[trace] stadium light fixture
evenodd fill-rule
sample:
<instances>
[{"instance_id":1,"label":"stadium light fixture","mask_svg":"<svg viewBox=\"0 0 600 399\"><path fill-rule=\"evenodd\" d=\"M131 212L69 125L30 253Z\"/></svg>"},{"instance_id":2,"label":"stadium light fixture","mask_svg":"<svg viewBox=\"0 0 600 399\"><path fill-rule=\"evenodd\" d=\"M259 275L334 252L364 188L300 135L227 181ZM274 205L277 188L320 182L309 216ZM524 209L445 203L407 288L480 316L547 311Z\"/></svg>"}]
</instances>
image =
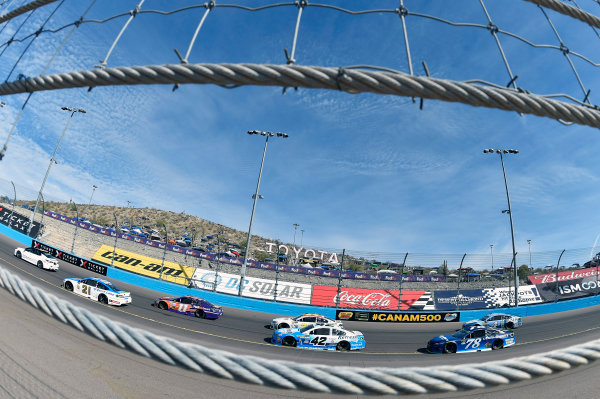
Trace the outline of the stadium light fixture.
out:
<instances>
[{"instance_id":1,"label":"stadium light fixture","mask_svg":"<svg viewBox=\"0 0 600 399\"><path fill-rule=\"evenodd\" d=\"M60 109L71 112L71 114L64 128L50 161L46 173L39 191L39 194L36 200L36 203L30 217L28 230L26 235L30 235L35 215L38 209L39 204L39 200L41 196L51 168L53 163L57 163L55 159L58 150L65 134L71 121L73 116L76 112L85 113L85 110L68 107L63 107Z\"/></svg>"},{"instance_id":2,"label":"stadium light fixture","mask_svg":"<svg viewBox=\"0 0 600 399\"><path fill-rule=\"evenodd\" d=\"M269 138L275 136L285 138L289 135L281 133L281 135L271 132L252 130L254 131L248 131L248 134L259 134L265 137L265 143L261 161L255 194L252 196L253 200L253 204L247 237L245 253L244 254L243 263L241 269L238 295L242 296L249 253L252 229L255 212L258 199L263 199L264 197L258 193L259 191L262 174L267 148Z\"/></svg>"},{"instance_id":3,"label":"stadium light fixture","mask_svg":"<svg viewBox=\"0 0 600 399\"><path fill-rule=\"evenodd\" d=\"M516 254L514 234L514 229L511 205L505 169L503 159L503 154L518 154L520 151L513 149L495 149L492 148L488 149L484 149L483 152L487 154L489 153L493 154L494 152L499 154L503 173L508 206L508 209L502 211L502 213L509 215L511 233L512 247L512 260L515 292L514 295L515 307L518 306L518 278L516 262Z\"/></svg>"}]
</instances>

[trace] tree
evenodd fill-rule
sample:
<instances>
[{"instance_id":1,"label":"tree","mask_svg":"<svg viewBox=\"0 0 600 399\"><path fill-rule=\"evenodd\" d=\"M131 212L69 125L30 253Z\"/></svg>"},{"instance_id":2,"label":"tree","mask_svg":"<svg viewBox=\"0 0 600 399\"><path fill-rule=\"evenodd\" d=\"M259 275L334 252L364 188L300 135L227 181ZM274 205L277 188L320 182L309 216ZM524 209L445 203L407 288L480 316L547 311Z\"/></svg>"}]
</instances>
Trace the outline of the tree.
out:
<instances>
[{"instance_id":1,"label":"tree","mask_svg":"<svg viewBox=\"0 0 600 399\"><path fill-rule=\"evenodd\" d=\"M438 274L445 276L448 274L448 268L446 264L444 262L438 269Z\"/></svg>"},{"instance_id":2,"label":"tree","mask_svg":"<svg viewBox=\"0 0 600 399\"><path fill-rule=\"evenodd\" d=\"M528 265L523 264L518 268L517 273L520 280L525 281L529 275L530 273L530 271Z\"/></svg>"}]
</instances>

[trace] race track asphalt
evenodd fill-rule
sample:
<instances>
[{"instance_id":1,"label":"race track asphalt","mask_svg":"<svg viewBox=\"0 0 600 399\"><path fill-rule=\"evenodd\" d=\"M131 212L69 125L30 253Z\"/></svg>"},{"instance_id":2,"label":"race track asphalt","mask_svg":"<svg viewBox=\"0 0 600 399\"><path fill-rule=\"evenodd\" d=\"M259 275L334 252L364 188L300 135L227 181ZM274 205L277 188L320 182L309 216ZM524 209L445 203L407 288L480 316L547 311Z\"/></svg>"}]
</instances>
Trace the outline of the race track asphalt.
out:
<instances>
[{"instance_id":1,"label":"race track asphalt","mask_svg":"<svg viewBox=\"0 0 600 399\"><path fill-rule=\"evenodd\" d=\"M0 239L0 264L8 270L51 293L87 309L110 318L169 337L241 354L308 363L348 366L366 366L411 367L447 364L476 363L538 353L589 341L600 337L600 307L525 318L523 327L516 330L517 345L498 351L451 355L433 355L425 353L424 346L429 338L452 331L460 327L460 323L430 324L393 324L354 322L344 322L346 328L363 331L368 346L364 351L343 353L312 351L274 346L269 341L272 331L266 327L275 314L225 308L223 317L217 320L204 320L159 310L149 305L162 293L115 281L117 285L132 292L133 304L118 308L91 301L60 288L63 278L91 276L85 270L63 262L58 272L45 271L14 257L14 248L21 245L3 235ZM3 371L8 358L20 367L22 376L28 376L33 369L35 378L24 388L17 384L13 389L53 389L59 397L87 397L69 395L64 392L83 392L68 385L83 388L78 382L82 378L91 378L90 387L98 383L97 392L112 392L114 397L141 397L143 391L154 384L154 395L142 397L160 397L159 392L169 393L167 389L156 382L162 379L154 373L169 375L183 395L186 388L193 392L194 381L208 380L211 387L221 387L228 392L224 397L235 397L243 392L248 397L283 397L308 397L300 393L253 386L225 381L158 363L106 344L66 326L24 303L4 290L0 290L3 303L10 302L10 306L0 306L3 331L1 361ZM133 370L101 379L93 373L78 377L66 375L61 378L54 377L48 381L39 372L46 362L76 353L74 363L81 362L88 344L96 359L87 359L102 370L112 369L110 364L139 365L152 370L141 372ZM548 379L548 395L558 393L565 383L554 381L581 379L576 370L553 376L486 392L500 398L512 391L514 397L520 397L523 392ZM143 387L129 393L113 391L114 385L124 379L133 379L131 385ZM0 386L10 386L20 379L10 378L0 372ZM580 384L582 394L595 385L596 379L588 379L588 385ZM593 365L582 368L582 373L593 373L599 368ZM56 363L67 369L73 367L68 359L63 366L59 359ZM55 344L42 345L42 350L35 347L47 341ZM45 395L32 394L33 397L53 397ZM519 395L515 396L515 387L520 387ZM472 393L461 393L461 398Z\"/></svg>"}]
</instances>

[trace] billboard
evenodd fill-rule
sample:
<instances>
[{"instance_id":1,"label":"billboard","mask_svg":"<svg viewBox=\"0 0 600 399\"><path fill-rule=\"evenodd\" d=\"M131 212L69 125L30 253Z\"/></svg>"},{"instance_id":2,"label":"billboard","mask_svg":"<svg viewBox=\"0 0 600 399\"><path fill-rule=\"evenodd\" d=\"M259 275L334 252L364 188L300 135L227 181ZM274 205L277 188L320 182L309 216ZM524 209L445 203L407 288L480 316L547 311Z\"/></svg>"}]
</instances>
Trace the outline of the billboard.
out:
<instances>
[{"instance_id":1,"label":"billboard","mask_svg":"<svg viewBox=\"0 0 600 399\"><path fill-rule=\"evenodd\" d=\"M250 277L246 276L242 294L243 296L252 298L304 304L310 304L311 300L312 288L311 284L306 284ZM210 290L214 290L218 292L237 295L239 291L240 275L225 273L216 273L215 271L203 269L196 269L193 275L191 286L198 288Z\"/></svg>"},{"instance_id":2,"label":"billboard","mask_svg":"<svg viewBox=\"0 0 600 399\"><path fill-rule=\"evenodd\" d=\"M541 296L544 301L549 302L557 300L571 299L600 294L600 286L597 277L585 277L587 278L573 279L565 281L559 281L558 284L555 282L535 285L539 290Z\"/></svg>"},{"instance_id":3,"label":"billboard","mask_svg":"<svg viewBox=\"0 0 600 399\"><path fill-rule=\"evenodd\" d=\"M337 310L336 313L336 319L340 320L359 321L381 322L390 323L435 323L456 322L460 320L460 312L446 312L408 313L395 312L367 311L359 311Z\"/></svg>"},{"instance_id":4,"label":"billboard","mask_svg":"<svg viewBox=\"0 0 600 399\"><path fill-rule=\"evenodd\" d=\"M87 260L65 252L35 240L32 240L32 247L40 249L42 251L46 252L55 257L66 262L90 271L106 276L107 272L107 268L106 265L101 264Z\"/></svg>"},{"instance_id":5,"label":"billboard","mask_svg":"<svg viewBox=\"0 0 600 399\"><path fill-rule=\"evenodd\" d=\"M16 211L14 212L10 209L0 206L0 223L1 223L13 229L18 231L23 234L28 235L29 225L30 225L29 218L22 215ZM40 224L34 221L31 229L30 236L33 237L37 237L40 228Z\"/></svg>"},{"instance_id":6,"label":"billboard","mask_svg":"<svg viewBox=\"0 0 600 399\"><path fill-rule=\"evenodd\" d=\"M118 268L157 279L161 278L163 280L187 286L194 272L195 268L175 263L149 257L132 252L105 245L102 245L93 256L92 259L106 264L112 264Z\"/></svg>"},{"instance_id":7,"label":"billboard","mask_svg":"<svg viewBox=\"0 0 600 399\"><path fill-rule=\"evenodd\" d=\"M563 281L593 277L595 277L598 269L595 267L589 268L562 272L558 272L558 280L559 282ZM527 276L530 282L535 285L549 283L555 283L557 278L557 273L551 273L549 274L537 275L533 275Z\"/></svg>"},{"instance_id":8,"label":"billboard","mask_svg":"<svg viewBox=\"0 0 600 399\"><path fill-rule=\"evenodd\" d=\"M314 305L334 307L339 303L339 307L348 308L375 309L379 309L398 310L398 300L399 290L377 290L357 288L351 288L341 287L339 291L337 286L329 286L315 285L313 288L311 304Z\"/></svg>"}]
</instances>

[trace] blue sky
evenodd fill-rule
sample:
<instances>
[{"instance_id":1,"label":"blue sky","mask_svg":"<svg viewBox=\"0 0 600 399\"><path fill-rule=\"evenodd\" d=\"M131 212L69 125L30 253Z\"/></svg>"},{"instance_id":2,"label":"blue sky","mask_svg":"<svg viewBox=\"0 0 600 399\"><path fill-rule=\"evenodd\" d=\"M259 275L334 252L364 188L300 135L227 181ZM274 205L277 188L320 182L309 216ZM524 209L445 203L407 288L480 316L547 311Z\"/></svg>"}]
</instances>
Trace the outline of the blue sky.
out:
<instances>
[{"instance_id":1,"label":"blue sky","mask_svg":"<svg viewBox=\"0 0 600 399\"><path fill-rule=\"evenodd\" d=\"M403 252L423 254L489 254L490 243L499 255L511 253L505 194L499 157L482 154L482 148L517 148L521 153L505 158L513 211L517 251L522 255L528 251L527 239L532 240L532 251L556 254L563 249L584 248L571 261L585 262L600 230L597 202L600 191L596 158L600 145L598 129L563 125L553 120L514 113L427 100L422 110L408 98L304 89L283 91L275 87L243 87L231 90L209 85L183 85L173 93L172 86L100 87L35 93L21 118L0 168L0 178L37 191L68 116L60 106L84 107L88 114L75 116L64 139L44 192L48 198L86 203L95 183L94 203L164 209L191 214L244 231L248 226L264 138L246 135L247 129L288 132L288 140L270 140L266 159L253 233L290 242L298 222L297 243L304 228L304 247L346 249L358 253L391 258ZM303 11L295 57L298 64L326 66L373 65L409 72L400 18L393 14L348 15L311 6ZM189 63L285 63L284 48L291 50L297 8L280 7L256 13L217 7L208 16L190 56ZM411 15L406 20L415 74L424 75L420 62L425 60L433 77L463 81L478 79L504 86L510 81L492 35L487 30L452 26ZM133 20L107 62L108 66L178 63L173 47L184 54L204 8L166 16L140 14ZM533 48L502 34L499 38L520 87L538 94L565 93L582 100L583 93L561 51ZM92 69L105 55L127 18L122 17L103 24L91 23L78 27L47 73ZM484 2L498 28L517 34L536 44L559 44L540 9L527 1ZM600 40L591 27L548 10L550 18L568 48L599 63ZM406 0L407 10L456 21L488 25L479 1L466 0L455 3ZM39 36L11 75L38 76L68 30ZM53 29L78 19L91 2L66 0L46 26ZM599 69L573 56L573 62L593 102L598 104ZM7 105L0 110L0 140L4 140L26 95L2 97ZM102 19L134 8L138 0L96 3L85 19ZM0 78L5 78L28 42L11 44L0 58ZM325 2L355 10L397 8L398 1ZM34 32L58 3L38 9L15 37ZM143 10L173 10L197 2L145 0ZM0 43L7 42L24 19L24 15L10 22L0 36ZM580 0L580 6L596 15L600 9L597 2ZM269 1L244 1L245 6L265 5ZM556 263L544 258L540 263Z\"/></svg>"}]
</instances>

